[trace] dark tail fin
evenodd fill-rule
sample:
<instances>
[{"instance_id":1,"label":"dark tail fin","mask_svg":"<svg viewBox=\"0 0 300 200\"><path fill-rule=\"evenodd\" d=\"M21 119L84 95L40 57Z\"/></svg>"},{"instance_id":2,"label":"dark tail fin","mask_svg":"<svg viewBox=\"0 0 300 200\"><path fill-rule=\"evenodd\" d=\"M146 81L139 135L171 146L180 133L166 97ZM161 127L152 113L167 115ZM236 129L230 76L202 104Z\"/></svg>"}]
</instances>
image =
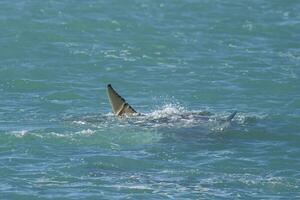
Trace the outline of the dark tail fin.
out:
<instances>
[{"instance_id":1,"label":"dark tail fin","mask_svg":"<svg viewBox=\"0 0 300 200\"><path fill-rule=\"evenodd\" d=\"M235 111L225 119L227 120L225 121L230 121L234 118L237 113L237 111Z\"/></svg>"},{"instance_id":2,"label":"dark tail fin","mask_svg":"<svg viewBox=\"0 0 300 200\"><path fill-rule=\"evenodd\" d=\"M132 114L137 112L126 102L124 98L123 98L112 88L111 84L108 84L107 87L107 95L113 111L115 114L119 116L125 114Z\"/></svg>"}]
</instances>

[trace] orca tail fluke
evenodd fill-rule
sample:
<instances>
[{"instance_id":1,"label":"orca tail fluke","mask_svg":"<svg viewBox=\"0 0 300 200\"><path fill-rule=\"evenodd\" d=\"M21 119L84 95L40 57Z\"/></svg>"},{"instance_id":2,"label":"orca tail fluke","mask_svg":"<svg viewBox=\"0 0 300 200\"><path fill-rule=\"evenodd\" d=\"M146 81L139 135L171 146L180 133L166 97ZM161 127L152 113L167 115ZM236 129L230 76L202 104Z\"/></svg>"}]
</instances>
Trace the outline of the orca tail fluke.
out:
<instances>
[{"instance_id":1,"label":"orca tail fluke","mask_svg":"<svg viewBox=\"0 0 300 200\"><path fill-rule=\"evenodd\" d=\"M132 114L137 113L125 100L125 99L120 96L112 87L111 84L108 84L107 87L107 95L113 111L116 115L120 116L124 114Z\"/></svg>"}]
</instances>

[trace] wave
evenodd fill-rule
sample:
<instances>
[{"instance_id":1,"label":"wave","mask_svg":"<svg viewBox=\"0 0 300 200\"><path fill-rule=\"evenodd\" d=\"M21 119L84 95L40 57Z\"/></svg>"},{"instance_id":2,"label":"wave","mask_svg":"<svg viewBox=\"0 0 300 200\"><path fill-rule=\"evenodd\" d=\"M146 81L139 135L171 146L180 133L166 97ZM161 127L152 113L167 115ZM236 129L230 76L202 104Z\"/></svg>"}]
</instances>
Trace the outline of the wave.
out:
<instances>
[{"instance_id":1,"label":"wave","mask_svg":"<svg viewBox=\"0 0 300 200\"><path fill-rule=\"evenodd\" d=\"M218 133L230 130L238 127L239 131L244 126L255 123L259 120L267 117L262 114L258 115L252 114L246 114L239 112L231 121L225 120L232 112L219 112L208 110L190 110L178 104L172 104L168 103L147 113L141 113L137 115L131 116L116 117L113 113L99 114L84 114L77 116L67 116L60 118L51 119L51 123L56 125L52 127L44 128L5 131L1 136L3 140L12 139L16 141L21 139L26 140L54 140L55 142L72 143L100 144L109 148L120 148L120 146L138 144L147 144L158 141L173 134L184 137L188 135L195 137L197 135L204 135L214 133Z\"/></svg>"}]
</instances>

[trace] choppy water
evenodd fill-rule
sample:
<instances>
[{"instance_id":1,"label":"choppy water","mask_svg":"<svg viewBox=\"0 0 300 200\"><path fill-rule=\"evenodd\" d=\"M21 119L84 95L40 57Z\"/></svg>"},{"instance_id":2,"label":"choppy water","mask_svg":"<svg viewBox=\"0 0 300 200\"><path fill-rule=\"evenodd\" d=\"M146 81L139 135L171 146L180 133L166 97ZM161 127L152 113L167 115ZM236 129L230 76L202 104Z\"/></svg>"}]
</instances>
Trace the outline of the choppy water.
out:
<instances>
[{"instance_id":1,"label":"choppy water","mask_svg":"<svg viewBox=\"0 0 300 200\"><path fill-rule=\"evenodd\" d=\"M7 199L222 199L300 199L300 13L300 4L298 0L282 1L277 0L231 1L212 0L158 1L43 1L23 0L19 1L1 0L0 6L0 199ZM105 87L109 82L128 100L128 102L137 110L146 116L131 118L117 118L113 116L105 93ZM223 124L222 119L235 110L239 111L231 124ZM202 120L202 116L213 118L209 120Z\"/></svg>"}]
</instances>

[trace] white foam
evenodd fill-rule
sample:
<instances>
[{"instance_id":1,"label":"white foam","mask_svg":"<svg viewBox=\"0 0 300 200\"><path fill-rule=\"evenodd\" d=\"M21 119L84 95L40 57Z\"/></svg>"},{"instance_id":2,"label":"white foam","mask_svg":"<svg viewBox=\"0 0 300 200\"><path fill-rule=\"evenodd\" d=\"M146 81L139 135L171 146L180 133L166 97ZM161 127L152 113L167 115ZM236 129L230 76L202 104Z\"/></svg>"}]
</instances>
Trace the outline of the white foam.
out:
<instances>
[{"instance_id":1,"label":"white foam","mask_svg":"<svg viewBox=\"0 0 300 200\"><path fill-rule=\"evenodd\" d=\"M90 129L87 129L80 131L79 134L86 135L91 135L95 133L96 131Z\"/></svg>"},{"instance_id":2,"label":"white foam","mask_svg":"<svg viewBox=\"0 0 300 200\"><path fill-rule=\"evenodd\" d=\"M83 121L74 121L73 123L80 125L85 125L87 123Z\"/></svg>"},{"instance_id":3,"label":"white foam","mask_svg":"<svg viewBox=\"0 0 300 200\"><path fill-rule=\"evenodd\" d=\"M22 130L18 131L12 131L11 133L15 135L16 137L20 137L20 138L25 136L28 132L28 130Z\"/></svg>"},{"instance_id":4,"label":"white foam","mask_svg":"<svg viewBox=\"0 0 300 200\"><path fill-rule=\"evenodd\" d=\"M155 110L147 115L149 117L153 117L155 119L166 117L170 117L169 116L173 117L180 114L185 113L187 112L185 108L178 105L170 104L166 104L160 109Z\"/></svg>"}]
</instances>

